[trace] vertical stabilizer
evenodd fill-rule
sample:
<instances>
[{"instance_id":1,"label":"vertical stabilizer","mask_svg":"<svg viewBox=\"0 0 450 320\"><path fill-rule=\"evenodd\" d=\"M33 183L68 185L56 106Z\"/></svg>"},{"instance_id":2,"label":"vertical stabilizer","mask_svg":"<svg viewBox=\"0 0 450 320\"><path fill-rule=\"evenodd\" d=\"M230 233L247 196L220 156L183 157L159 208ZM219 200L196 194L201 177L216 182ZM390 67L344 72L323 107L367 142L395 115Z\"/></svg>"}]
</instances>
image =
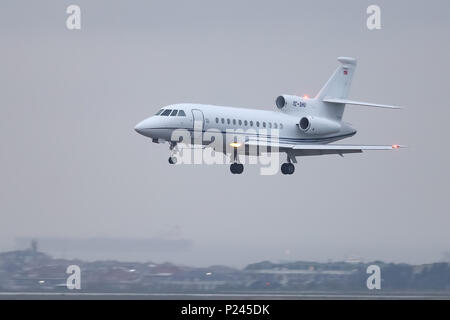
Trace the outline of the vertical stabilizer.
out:
<instances>
[{"instance_id":1,"label":"vertical stabilizer","mask_svg":"<svg viewBox=\"0 0 450 320\"><path fill-rule=\"evenodd\" d=\"M342 65L338 67L330 78L319 92L315 99L322 100L326 97L338 99L346 99L348 96L352 80L353 74L356 68L357 62L355 58L345 57L339 57L338 60Z\"/></svg>"}]
</instances>

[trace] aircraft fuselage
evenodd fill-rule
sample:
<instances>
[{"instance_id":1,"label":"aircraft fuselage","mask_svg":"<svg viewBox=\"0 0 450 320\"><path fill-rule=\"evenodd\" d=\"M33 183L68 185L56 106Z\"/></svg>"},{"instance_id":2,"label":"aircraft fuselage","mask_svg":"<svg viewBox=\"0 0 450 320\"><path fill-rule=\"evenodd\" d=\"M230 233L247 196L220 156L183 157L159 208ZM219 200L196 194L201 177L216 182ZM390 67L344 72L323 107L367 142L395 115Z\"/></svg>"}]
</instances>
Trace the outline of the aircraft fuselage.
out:
<instances>
[{"instance_id":1,"label":"aircraft fuselage","mask_svg":"<svg viewBox=\"0 0 450 320\"><path fill-rule=\"evenodd\" d=\"M271 132L277 130L277 137L281 142L286 141L298 143L328 143L346 138L356 134L356 130L342 121L340 131L331 134L317 135L313 135L302 132L298 126L301 115L295 114L288 114L278 111L270 111L246 108L228 107L200 104L192 104L187 103L179 104L169 105L161 109L163 111L142 121L136 125L135 130L139 133L156 141L170 141L174 130L182 129L194 131L194 121L202 122L201 131L218 130L224 134L228 131L234 131L238 134L248 135L248 131L255 131L257 134L271 137ZM184 111L184 115L180 116L179 110ZM175 115L171 115L173 110L177 110ZM239 133L241 129L243 132Z\"/></svg>"}]
</instances>

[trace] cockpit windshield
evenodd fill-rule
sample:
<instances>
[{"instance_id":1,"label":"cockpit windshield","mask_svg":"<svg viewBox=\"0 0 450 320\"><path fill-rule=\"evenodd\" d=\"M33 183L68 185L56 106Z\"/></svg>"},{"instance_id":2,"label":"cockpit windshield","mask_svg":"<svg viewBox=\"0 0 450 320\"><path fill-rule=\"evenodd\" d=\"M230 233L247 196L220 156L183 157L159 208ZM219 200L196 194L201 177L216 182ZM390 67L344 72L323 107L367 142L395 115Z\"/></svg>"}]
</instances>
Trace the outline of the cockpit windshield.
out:
<instances>
[{"instance_id":1,"label":"cockpit windshield","mask_svg":"<svg viewBox=\"0 0 450 320\"><path fill-rule=\"evenodd\" d=\"M184 110L172 109L161 109L154 115L159 116L179 116L186 117L186 112L185 114Z\"/></svg>"}]
</instances>

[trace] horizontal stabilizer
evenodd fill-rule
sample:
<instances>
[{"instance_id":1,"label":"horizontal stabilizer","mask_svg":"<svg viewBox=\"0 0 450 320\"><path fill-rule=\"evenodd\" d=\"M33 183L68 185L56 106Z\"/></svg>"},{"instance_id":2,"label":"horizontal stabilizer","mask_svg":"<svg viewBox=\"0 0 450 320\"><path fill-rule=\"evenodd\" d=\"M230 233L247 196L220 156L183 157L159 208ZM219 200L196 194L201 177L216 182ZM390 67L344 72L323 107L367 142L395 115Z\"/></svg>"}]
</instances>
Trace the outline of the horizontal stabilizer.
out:
<instances>
[{"instance_id":1,"label":"horizontal stabilizer","mask_svg":"<svg viewBox=\"0 0 450 320\"><path fill-rule=\"evenodd\" d=\"M356 101L344 99L332 98L326 97L322 100L325 102L341 104L345 104L356 105L372 107L384 108L395 109L402 109L402 107L398 106L385 105L381 104L377 104L365 102Z\"/></svg>"}]
</instances>

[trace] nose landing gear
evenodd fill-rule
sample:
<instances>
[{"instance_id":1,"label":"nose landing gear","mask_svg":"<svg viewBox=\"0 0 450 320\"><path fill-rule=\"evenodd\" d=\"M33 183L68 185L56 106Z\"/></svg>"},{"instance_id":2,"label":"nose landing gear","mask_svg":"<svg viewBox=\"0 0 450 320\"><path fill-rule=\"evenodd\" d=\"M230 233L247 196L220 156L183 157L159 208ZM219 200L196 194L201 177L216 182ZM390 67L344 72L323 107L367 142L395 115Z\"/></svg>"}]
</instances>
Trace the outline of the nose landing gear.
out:
<instances>
[{"instance_id":1,"label":"nose landing gear","mask_svg":"<svg viewBox=\"0 0 450 320\"><path fill-rule=\"evenodd\" d=\"M174 156L170 156L168 159L169 164L173 164L172 165L177 163L177 158Z\"/></svg>"},{"instance_id":2,"label":"nose landing gear","mask_svg":"<svg viewBox=\"0 0 450 320\"><path fill-rule=\"evenodd\" d=\"M172 153L170 157L168 159L169 164L171 164L173 165L177 163L177 159L176 155L178 151L177 143L173 142L171 143L170 144L169 148L172 152Z\"/></svg>"}]
</instances>

